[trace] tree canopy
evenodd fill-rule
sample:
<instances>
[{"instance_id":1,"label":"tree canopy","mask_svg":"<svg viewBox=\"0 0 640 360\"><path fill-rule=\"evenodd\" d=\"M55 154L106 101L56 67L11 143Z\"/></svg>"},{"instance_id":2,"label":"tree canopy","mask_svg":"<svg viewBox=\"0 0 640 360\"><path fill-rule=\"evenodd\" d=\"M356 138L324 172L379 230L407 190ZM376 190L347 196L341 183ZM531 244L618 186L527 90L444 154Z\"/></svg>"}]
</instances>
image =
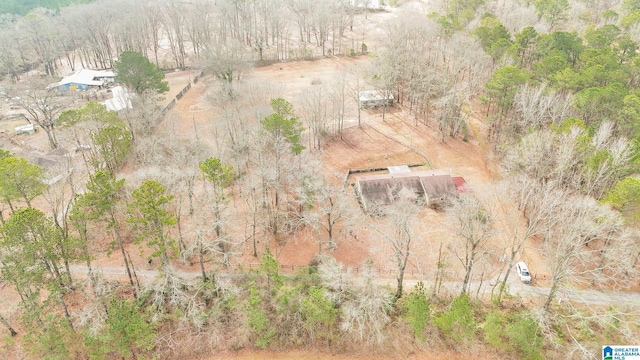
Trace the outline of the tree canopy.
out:
<instances>
[{"instance_id":1,"label":"tree canopy","mask_svg":"<svg viewBox=\"0 0 640 360\"><path fill-rule=\"evenodd\" d=\"M168 82L164 80L164 73L154 64L149 61L146 57L139 53L134 51L125 51L120 55L119 60L115 62L114 67L118 80L139 94L149 90L154 90L159 93L163 93L169 90Z\"/></svg>"},{"instance_id":2,"label":"tree canopy","mask_svg":"<svg viewBox=\"0 0 640 360\"><path fill-rule=\"evenodd\" d=\"M13 156L3 151L0 161L0 197L11 206L11 201L23 198L28 207L31 207L30 201L36 196L41 194L46 186L43 182L44 173L42 169L36 165L29 163L26 159Z\"/></svg>"}]
</instances>

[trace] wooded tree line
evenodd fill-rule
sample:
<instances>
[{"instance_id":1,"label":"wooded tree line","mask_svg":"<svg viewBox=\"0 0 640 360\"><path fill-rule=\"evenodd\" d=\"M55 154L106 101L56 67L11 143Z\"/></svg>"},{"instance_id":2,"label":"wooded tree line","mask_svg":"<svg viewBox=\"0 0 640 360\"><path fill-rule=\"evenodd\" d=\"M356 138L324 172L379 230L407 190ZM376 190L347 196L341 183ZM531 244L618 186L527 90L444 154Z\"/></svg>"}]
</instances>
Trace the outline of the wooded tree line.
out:
<instances>
[{"instance_id":1,"label":"wooded tree line","mask_svg":"<svg viewBox=\"0 0 640 360\"><path fill-rule=\"evenodd\" d=\"M56 12L40 8L22 16L4 14L0 23L0 41L2 53L0 57L0 75L17 80L23 72L42 65L47 76L59 75L59 65L64 63L73 70L77 66L88 68L111 68L118 55L127 50L139 52L161 67L182 69L189 64L198 64L205 58L214 56L235 43L241 44L242 51L252 60L266 60L311 59L318 55L316 49L321 49L320 55L359 53L364 39L354 33L348 38L345 34L353 29L357 7L346 0L319 2L303 0L251 1L223 0L214 2L205 0L188 2L166 1L150 3L137 1L99 1L62 8ZM355 5L369 3L369 1L359 0Z\"/></svg>"},{"instance_id":2,"label":"wooded tree line","mask_svg":"<svg viewBox=\"0 0 640 360\"><path fill-rule=\"evenodd\" d=\"M519 186L531 187L538 195L517 196L519 206L527 218L531 209L521 201L545 201L547 193L553 193L571 206L557 204L557 214L568 214L565 226L547 225L554 230L539 234L544 239L543 250L552 258L552 293L564 283L580 281L583 276L607 275L608 283L623 281L637 266L639 259L636 220L624 208L629 205L615 196L617 190L629 187L637 171L637 122L633 102L637 92L637 36L632 19L639 8L633 1L623 1L617 13L612 9L593 9L580 15L593 22L580 32L573 30L556 30L540 34L534 27L528 26L512 34L494 15L484 15L473 31L487 53L491 55L495 65L481 100L486 104L491 138L503 148L505 164L510 174L522 179ZM565 27L570 8L559 2L559 8L551 9L540 1L535 3L535 10L552 28ZM585 259L596 266L590 269L582 269ZM617 212L610 212L607 204L622 212L624 221ZM592 285L602 281L593 278Z\"/></svg>"},{"instance_id":3,"label":"wooded tree line","mask_svg":"<svg viewBox=\"0 0 640 360\"><path fill-rule=\"evenodd\" d=\"M541 1L506 4L478 1L445 2L440 12L431 14L432 23L418 20L388 25L387 46L378 59L375 77L381 90L393 94L397 101L416 113L416 121L440 130L442 141L468 126L468 116L486 117L490 142L505 166L509 179L500 190L482 190L488 192L501 191L511 194L519 209L516 222L503 215L510 210L494 208L498 202L479 195L454 204L455 222L461 225L460 242L452 243L449 250L465 267L464 294L469 278L484 279L483 261L494 256L487 242L493 235L493 223L509 221L510 243L504 251L504 267L498 275L498 302L513 268L528 239L541 239L541 251L548 257L552 275L551 286L544 308L548 310L560 289L569 284L621 286L633 280L640 258L635 202L637 191L637 119L633 103L636 95L637 35L636 20L639 5L633 1L624 1L617 5L594 2L572 7L566 2ZM526 219L525 229L514 226L522 216ZM433 43L419 42L424 38L435 39ZM475 110L484 103L485 113Z\"/></svg>"}]
</instances>

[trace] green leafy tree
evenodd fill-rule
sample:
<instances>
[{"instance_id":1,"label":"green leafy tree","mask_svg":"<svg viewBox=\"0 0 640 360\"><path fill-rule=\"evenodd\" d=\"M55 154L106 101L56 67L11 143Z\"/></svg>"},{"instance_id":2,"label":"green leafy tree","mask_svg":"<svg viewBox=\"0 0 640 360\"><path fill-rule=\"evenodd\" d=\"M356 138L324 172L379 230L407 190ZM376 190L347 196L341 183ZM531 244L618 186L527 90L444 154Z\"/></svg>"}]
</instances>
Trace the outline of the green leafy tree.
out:
<instances>
[{"instance_id":1,"label":"green leafy tree","mask_svg":"<svg viewBox=\"0 0 640 360\"><path fill-rule=\"evenodd\" d=\"M291 152L296 155L300 154L304 147L300 142L300 138L303 128L301 123L293 111L293 105L284 99L280 98L272 99L270 103L274 113L261 120L261 124L265 130L273 137L274 142L278 140L284 140L289 143Z\"/></svg>"},{"instance_id":2,"label":"green leafy tree","mask_svg":"<svg viewBox=\"0 0 640 360\"><path fill-rule=\"evenodd\" d=\"M97 169L105 169L114 174L125 162L127 156L131 151L133 147L133 139L131 131L125 127L123 122L119 122L103 127L90 137L93 142L96 150L90 163Z\"/></svg>"},{"instance_id":3,"label":"green leafy tree","mask_svg":"<svg viewBox=\"0 0 640 360\"><path fill-rule=\"evenodd\" d=\"M169 264L169 252L172 251L174 255L178 256L179 250L176 241L167 232L165 227L177 224L177 220L174 214L168 209L169 205L173 199L173 195L165 195L166 189L159 183L153 180L147 180L138 188L132 191L133 198L128 205L127 211L129 215L127 221L133 224L138 233L136 240L137 244L143 243L152 250L151 258L160 258L161 262L161 269L165 269Z\"/></svg>"},{"instance_id":4,"label":"green leafy tree","mask_svg":"<svg viewBox=\"0 0 640 360\"><path fill-rule=\"evenodd\" d=\"M621 8L626 14L631 13L640 10L640 0L623 0Z\"/></svg>"},{"instance_id":5,"label":"green leafy tree","mask_svg":"<svg viewBox=\"0 0 640 360\"><path fill-rule=\"evenodd\" d=\"M621 20L620 25L626 30L628 30L640 24L640 10L636 10L624 16Z\"/></svg>"},{"instance_id":6,"label":"green leafy tree","mask_svg":"<svg viewBox=\"0 0 640 360\"><path fill-rule=\"evenodd\" d=\"M533 27L529 26L522 29L519 33L515 34L515 40L513 43L511 50L514 54L516 59L520 62L520 66L530 66L534 52L535 48L539 35Z\"/></svg>"},{"instance_id":7,"label":"green leafy tree","mask_svg":"<svg viewBox=\"0 0 640 360\"><path fill-rule=\"evenodd\" d=\"M274 209L269 208L270 223L274 234L277 238L279 227L279 215L281 204L281 196L283 189L283 164L289 160L288 156L287 148L292 155L299 155L305 147L300 143L301 133L303 128L298 118L293 112L293 105L284 99L281 98L271 99L271 106L274 112L260 121L263 129L263 133L267 138L267 152L273 156L273 164L275 171L275 176L273 188L274 196ZM268 190L265 188L262 190L266 193ZM263 182L265 187L267 182Z\"/></svg>"},{"instance_id":8,"label":"green leafy tree","mask_svg":"<svg viewBox=\"0 0 640 360\"><path fill-rule=\"evenodd\" d=\"M105 221L108 229L112 230L116 242L109 247L113 248L115 245L120 249L123 259L128 277L134 296L137 296L137 289L134 279L134 270L132 265L129 261L129 257L119 230L120 225L116 216L116 207L118 202L122 196L122 189L124 185L124 179L118 180L110 173L105 171L99 171L92 175L86 185L87 189L86 193L78 196L77 200L71 215L71 221L76 228L82 235L86 237L87 225L87 221Z\"/></svg>"},{"instance_id":9,"label":"green leafy tree","mask_svg":"<svg viewBox=\"0 0 640 360\"><path fill-rule=\"evenodd\" d=\"M544 358L541 353L543 342L542 333L537 323L533 320L529 314L522 312L516 312L508 314L501 314L496 312L488 313L485 322L481 325L484 332L484 340L488 343L499 349L515 354L521 359L525 359L540 360Z\"/></svg>"},{"instance_id":10,"label":"green leafy tree","mask_svg":"<svg viewBox=\"0 0 640 360\"><path fill-rule=\"evenodd\" d=\"M640 132L640 96L634 93L624 97L623 102L623 106L618 115L617 125L621 133L627 134L627 137L633 139L637 139Z\"/></svg>"},{"instance_id":11,"label":"green leafy tree","mask_svg":"<svg viewBox=\"0 0 640 360\"><path fill-rule=\"evenodd\" d=\"M635 40L632 39L629 34L623 34L619 36L614 46L614 51L617 53L621 63L627 64L631 63L632 59L637 55L638 45Z\"/></svg>"},{"instance_id":12,"label":"green leafy tree","mask_svg":"<svg viewBox=\"0 0 640 360\"><path fill-rule=\"evenodd\" d=\"M214 158L213 157L207 159L199 164L199 167L211 184L213 188L214 195L213 199L214 205L215 230L218 237L221 236L221 206L225 198L224 189L233 183L235 172L232 165L223 163L220 159Z\"/></svg>"},{"instance_id":13,"label":"green leafy tree","mask_svg":"<svg viewBox=\"0 0 640 360\"><path fill-rule=\"evenodd\" d=\"M3 279L13 285L21 297L21 302L31 319L40 319L41 301L42 291L47 290L46 302L52 300L60 304L66 318L71 319L63 297L72 284L71 274L69 268L69 263L77 259L82 247L72 238L63 237L59 228L55 226L52 220L39 210L32 208L26 208L16 212L0 227L0 231L3 236L3 240L0 244L3 265L1 269Z\"/></svg>"},{"instance_id":14,"label":"green leafy tree","mask_svg":"<svg viewBox=\"0 0 640 360\"><path fill-rule=\"evenodd\" d=\"M511 315L511 320L507 325L505 329L505 333L508 339L506 343L512 348L514 353L519 354L520 358L523 359L540 360L544 358L541 353L543 342L542 330L539 328L539 324L528 314L516 313Z\"/></svg>"},{"instance_id":15,"label":"green leafy tree","mask_svg":"<svg viewBox=\"0 0 640 360\"><path fill-rule=\"evenodd\" d=\"M267 283L269 287L279 288L284 283L279 273L280 266L276 259L273 256L269 248L266 248L261 258L260 265L260 271L265 274L267 279Z\"/></svg>"},{"instance_id":16,"label":"green leafy tree","mask_svg":"<svg viewBox=\"0 0 640 360\"><path fill-rule=\"evenodd\" d=\"M602 18L607 22L615 23L619 19L619 15L615 10L611 9L608 9L602 12Z\"/></svg>"},{"instance_id":17,"label":"green leafy tree","mask_svg":"<svg viewBox=\"0 0 640 360\"><path fill-rule=\"evenodd\" d=\"M116 356L129 359L135 358L139 359L147 357L155 346L157 336L155 327L152 323L142 307L135 300L122 300L120 301L112 300L109 306L108 316L106 320L104 329L96 336L87 338L86 343L89 349L89 354L92 359L107 359Z\"/></svg>"},{"instance_id":18,"label":"green leafy tree","mask_svg":"<svg viewBox=\"0 0 640 360\"><path fill-rule=\"evenodd\" d=\"M264 296L259 289L252 285L249 289L249 294L247 310L247 320L251 330L257 337L255 343L256 346L262 348L266 348L273 340L276 334L275 328L271 326L271 321L262 306Z\"/></svg>"},{"instance_id":19,"label":"green leafy tree","mask_svg":"<svg viewBox=\"0 0 640 360\"><path fill-rule=\"evenodd\" d=\"M616 82L604 87L591 87L580 91L575 94L575 106L577 110L578 117L582 118L588 125L596 127L602 119L611 118L615 118L619 115L620 109L624 109L624 100L628 93L628 89L622 84Z\"/></svg>"},{"instance_id":20,"label":"green leafy tree","mask_svg":"<svg viewBox=\"0 0 640 360\"><path fill-rule=\"evenodd\" d=\"M544 18L549 24L552 28L562 21L566 20L566 13L569 8L568 0L535 0L534 5L539 18Z\"/></svg>"},{"instance_id":21,"label":"green leafy tree","mask_svg":"<svg viewBox=\"0 0 640 360\"><path fill-rule=\"evenodd\" d=\"M426 290L422 281L420 281L404 299L402 303L403 316L409 323L414 332L414 336L420 341L424 341L424 337L423 330L425 329L429 315L429 305L426 294Z\"/></svg>"},{"instance_id":22,"label":"green leafy tree","mask_svg":"<svg viewBox=\"0 0 640 360\"><path fill-rule=\"evenodd\" d=\"M436 18L435 21L440 25L442 29L442 33L447 37L451 37L455 32L460 30L465 26L460 23L460 19L451 14L446 14L448 15L443 15ZM437 13L433 13L432 16L438 15Z\"/></svg>"},{"instance_id":23,"label":"green leafy tree","mask_svg":"<svg viewBox=\"0 0 640 360\"><path fill-rule=\"evenodd\" d=\"M486 2L483 0L454 0L448 2L447 11L447 15L442 17L448 24L447 28L445 28L449 36L454 32L462 29L470 22L474 19L477 9ZM437 22L441 22L439 18Z\"/></svg>"},{"instance_id":24,"label":"green leafy tree","mask_svg":"<svg viewBox=\"0 0 640 360\"><path fill-rule=\"evenodd\" d=\"M621 30L616 26L612 24L606 24L599 28L596 28L592 26L588 28L585 32L585 38L588 44L595 48L599 48L610 47L617 39L621 32Z\"/></svg>"},{"instance_id":25,"label":"green leafy tree","mask_svg":"<svg viewBox=\"0 0 640 360\"><path fill-rule=\"evenodd\" d=\"M640 179L633 177L628 177L615 184L615 185L604 197L601 202L610 205L621 212L627 221L636 224L640 222Z\"/></svg>"},{"instance_id":26,"label":"green leafy tree","mask_svg":"<svg viewBox=\"0 0 640 360\"><path fill-rule=\"evenodd\" d=\"M556 31L551 34L541 34L538 39L534 58L539 59L548 55L551 51L556 50L565 57L566 61L575 66L581 54L585 47L580 36L575 32Z\"/></svg>"},{"instance_id":27,"label":"green leafy tree","mask_svg":"<svg viewBox=\"0 0 640 360\"><path fill-rule=\"evenodd\" d=\"M132 134L126 127L124 122L119 119L116 112L108 110L104 105L94 102L90 102L79 109L68 110L62 113L58 119L58 125L66 127L72 127L77 146L86 146L87 142L85 137L90 139L94 146L89 153L90 157L88 160L83 150L82 154L83 158L87 164L93 166L96 170L107 169L114 173L123 163L132 146Z\"/></svg>"},{"instance_id":28,"label":"green leafy tree","mask_svg":"<svg viewBox=\"0 0 640 360\"><path fill-rule=\"evenodd\" d=\"M337 310L333 302L327 298L325 289L321 287L315 287L310 290L308 295L302 301L300 310L305 319L304 327L310 335L311 339L320 338L331 340L331 334L337 318Z\"/></svg>"},{"instance_id":29,"label":"green leafy tree","mask_svg":"<svg viewBox=\"0 0 640 360\"><path fill-rule=\"evenodd\" d=\"M621 54L610 47L604 47L599 49L593 48L587 49L581 53L577 69L580 75L579 84L582 88L598 86L607 86L614 83L626 84L629 77L629 70L626 64L622 64Z\"/></svg>"},{"instance_id":30,"label":"green leafy tree","mask_svg":"<svg viewBox=\"0 0 640 360\"><path fill-rule=\"evenodd\" d=\"M32 208L27 208L18 211L11 216L1 228L5 238L4 245L14 249L9 256L18 261L23 260L29 262L34 261L35 269L44 269L57 283L67 286L71 285L71 275L69 269L69 262L75 258L75 242L65 242L59 228L40 210Z\"/></svg>"},{"instance_id":31,"label":"green leafy tree","mask_svg":"<svg viewBox=\"0 0 640 360\"><path fill-rule=\"evenodd\" d=\"M476 332L476 324L474 318L474 311L470 300L466 294L463 294L454 299L451 303L448 310L434 318L434 323L443 333L446 337L451 339L456 342L472 339Z\"/></svg>"},{"instance_id":32,"label":"green leafy tree","mask_svg":"<svg viewBox=\"0 0 640 360\"><path fill-rule=\"evenodd\" d=\"M535 79L541 81L545 81L556 88L557 84L556 74L570 67L570 65L565 58L559 51L554 49L548 55L541 59L533 65Z\"/></svg>"},{"instance_id":33,"label":"green leafy tree","mask_svg":"<svg viewBox=\"0 0 640 360\"><path fill-rule=\"evenodd\" d=\"M532 75L528 70L519 68L514 66L505 66L494 71L491 76L490 80L485 85L485 96L481 99L488 104L490 109L493 104L495 114L491 128L491 135L495 141L499 141L504 125L503 123L512 107L515 95L520 86L526 83Z\"/></svg>"},{"instance_id":34,"label":"green leafy tree","mask_svg":"<svg viewBox=\"0 0 640 360\"><path fill-rule=\"evenodd\" d=\"M53 360L64 360L84 357L84 350L80 345L82 341L80 332L77 334L67 319L54 313L50 313L36 326L31 327L24 337L27 352L34 358Z\"/></svg>"},{"instance_id":35,"label":"green leafy tree","mask_svg":"<svg viewBox=\"0 0 640 360\"><path fill-rule=\"evenodd\" d=\"M484 15L479 25L474 29L473 33L480 41L480 43L483 48L492 58L494 62L500 59L506 52L508 48L512 45L510 33L502 23L491 14Z\"/></svg>"},{"instance_id":36,"label":"green leafy tree","mask_svg":"<svg viewBox=\"0 0 640 360\"><path fill-rule=\"evenodd\" d=\"M42 169L36 165L29 163L26 159L8 155L5 152L0 159L0 192L3 198L9 205L13 211L12 201L21 197L26 203L28 207L31 207L31 200L37 196L43 193L46 185L43 183L44 173Z\"/></svg>"},{"instance_id":37,"label":"green leafy tree","mask_svg":"<svg viewBox=\"0 0 640 360\"><path fill-rule=\"evenodd\" d=\"M199 167L210 184L213 189L213 195L210 199L210 203L213 208L213 226L216 236L214 244L215 248L210 248L206 243L207 239L201 239L197 242L200 266L204 281L209 280L204 268L205 256L206 254L213 251L220 251L226 254L230 251L228 243L225 238L224 223L224 214L226 198L225 189L233 183L235 176L235 172L232 165L223 163L220 159L212 157L199 163Z\"/></svg>"},{"instance_id":38,"label":"green leafy tree","mask_svg":"<svg viewBox=\"0 0 640 360\"><path fill-rule=\"evenodd\" d=\"M89 248L90 241L89 230L89 217L86 212L86 201L83 195L77 195L74 202L73 206L70 210L68 216L69 222L71 225L77 232L78 241L83 244L82 249L84 255L83 257L86 262L88 270L88 276L93 287L95 280L91 263L92 257Z\"/></svg>"},{"instance_id":39,"label":"green leafy tree","mask_svg":"<svg viewBox=\"0 0 640 360\"><path fill-rule=\"evenodd\" d=\"M494 71L490 79L485 85L486 98L489 103L495 105L498 110L504 115L510 110L513 103L513 99L519 86L522 85L528 81L531 75L528 70L519 68L514 66L505 66Z\"/></svg>"},{"instance_id":40,"label":"green leafy tree","mask_svg":"<svg viewBox=\"0 0 640 360\"><path fill-rule=\"evenodd\" d=\"M2 164L6 158L13 157L13 155L7 151L0 149L0 196L3 202L7 204L13 213L14 209L13 202L20 198L20 194L11 186L10 177L12 174L9 172L2 172Z\"/></svg>"},{"instance_id":41,"label":"green leafy tree","mask_svg":"<svg viewBox=\"0 0 640 360\"><path fill-rule=\"evenodd\" d=\"M120 122L116 112L108 110L105 105L93 101L88 103L80 109L75 109L67 110L61 113L58 119L58 124L68 127L74 126L79 123L93 121L102 124L112 124Z\"/></svg>"},{"instance_id":42,"label":"green leafy tree","mask_svg":"<svg viewBox=\"0 0 640 360\"><path fill-rule=\"evenodd\" d=\"M120 55L119 60L114 63L114 69L118 80L137 93L141 94L146 91L151 90L161 93L167 92L169 89L168 82L164 80L165 75L157 66L149 61L146 57L139 53L134 51L125 51Z\"/></svg>"}]
</instances>

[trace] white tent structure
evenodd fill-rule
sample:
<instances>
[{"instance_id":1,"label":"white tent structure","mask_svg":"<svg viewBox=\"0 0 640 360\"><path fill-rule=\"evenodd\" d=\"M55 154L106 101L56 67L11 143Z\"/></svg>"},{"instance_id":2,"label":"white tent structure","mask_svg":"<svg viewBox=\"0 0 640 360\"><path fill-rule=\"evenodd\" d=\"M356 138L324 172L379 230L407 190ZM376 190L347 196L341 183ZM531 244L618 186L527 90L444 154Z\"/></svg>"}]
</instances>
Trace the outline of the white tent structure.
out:
<instances>
[{"instance_id":1,"label":"white tent structure","mask_svg":"<svg viewBox=\"0 0 640 360\"><path fill-rule=\"evenodd\" d=\"M114 97L103 102L107 109L113 111L118 111L127 108L132 108L131 97L125 88L121 86L115 86L111 90L113 96Z\"/></svg>"}]
</instances>

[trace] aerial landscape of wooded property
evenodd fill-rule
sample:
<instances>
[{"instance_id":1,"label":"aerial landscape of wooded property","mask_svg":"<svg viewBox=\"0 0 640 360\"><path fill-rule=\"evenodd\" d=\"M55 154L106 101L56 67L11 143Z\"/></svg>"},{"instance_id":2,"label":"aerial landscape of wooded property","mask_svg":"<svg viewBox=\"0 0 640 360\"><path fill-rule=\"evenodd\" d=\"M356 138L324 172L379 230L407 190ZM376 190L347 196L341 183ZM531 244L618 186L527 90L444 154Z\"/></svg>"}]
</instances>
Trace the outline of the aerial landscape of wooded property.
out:
<instances>
[{"instance_id":1,"label":"aerial landscape of wooded property","mask_svg":"<svg viewBox=\"0 0 640 360\"><path fill-rule=\"evenodd\" d=\"M0 8L0 359L478 359L613 359L611 346L640 346L640 0L4 0Z\"/></svg>"}]
</instances>

